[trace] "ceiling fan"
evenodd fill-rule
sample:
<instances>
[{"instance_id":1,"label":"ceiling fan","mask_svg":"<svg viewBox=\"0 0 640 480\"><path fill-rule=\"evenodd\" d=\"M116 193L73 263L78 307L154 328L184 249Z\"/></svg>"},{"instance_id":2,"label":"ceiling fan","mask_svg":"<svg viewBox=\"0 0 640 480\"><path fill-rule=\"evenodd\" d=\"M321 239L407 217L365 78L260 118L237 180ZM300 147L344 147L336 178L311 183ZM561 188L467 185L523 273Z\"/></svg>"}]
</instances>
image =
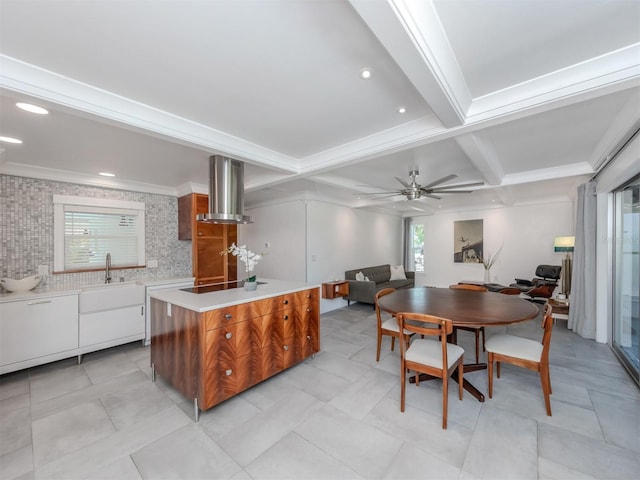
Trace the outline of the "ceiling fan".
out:
<instances>
[{"instance_id":1,"label":"ceiling fan","mask_svg":"<svg viewBox=\"0 0 640 480\"><path fill-rule=\"evenodd\" d=\"M416 178L419 174L419 170L415 169L408 172L411 179L411 184L398 177L394 177L404 188L394 191L367 193L362 193L358 195L386 195L386 197L377 197L379 198L394 197L392 196L403 195L409 200L416 200L422 197L427 197L441 200L440 194L467 193L471 193L473 190L457 190L461 188L484 185L484 182L477 182L455 185L437 186L458 177L454 173L439 179L424 186L417 183ZM374 187L377 188L385 188L383 187Z\"/></svg>"}]
</instances>

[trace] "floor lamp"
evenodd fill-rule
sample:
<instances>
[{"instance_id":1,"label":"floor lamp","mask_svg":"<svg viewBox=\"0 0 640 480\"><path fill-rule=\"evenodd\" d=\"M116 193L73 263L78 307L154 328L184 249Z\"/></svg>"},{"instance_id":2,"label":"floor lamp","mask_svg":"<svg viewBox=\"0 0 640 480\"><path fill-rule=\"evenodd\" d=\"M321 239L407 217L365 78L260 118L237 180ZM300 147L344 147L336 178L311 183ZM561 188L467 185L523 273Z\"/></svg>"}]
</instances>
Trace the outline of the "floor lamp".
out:
<instances>
[{"instance_id":1,"label":"floor lamp","mask_svg":"<svg viewBox=\"0 0 640 480\"><path fill-rule=\"evenodd\" d=\"M554 238L554 252L566 252L566 256L562 261L562 293L568 297L570 293L571 289L572 262L570 254L574 250L575 240L575 236L563 236Z\"/></svg>"}]
</instances>

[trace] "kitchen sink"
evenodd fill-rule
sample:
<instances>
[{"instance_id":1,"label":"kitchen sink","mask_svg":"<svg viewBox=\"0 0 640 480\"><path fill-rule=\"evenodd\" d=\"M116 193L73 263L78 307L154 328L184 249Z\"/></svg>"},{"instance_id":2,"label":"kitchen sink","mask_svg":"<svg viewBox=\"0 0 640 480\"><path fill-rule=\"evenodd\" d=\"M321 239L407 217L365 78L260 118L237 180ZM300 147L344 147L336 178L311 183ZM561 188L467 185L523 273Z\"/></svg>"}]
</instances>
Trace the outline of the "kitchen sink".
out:
<instances>
[{"instance_id":1,"label":"kitchen sink","mask_svg":"<svg viewBox=\"0 0 640 480\"><path fill-rule=\"evenodd\" d=\"M83 287L80 292L79 297L79 312L84 313L115 309L144 304L145 298L145 287L133 281L131 282L121 282Z\"/></svg>"}]
</instances>

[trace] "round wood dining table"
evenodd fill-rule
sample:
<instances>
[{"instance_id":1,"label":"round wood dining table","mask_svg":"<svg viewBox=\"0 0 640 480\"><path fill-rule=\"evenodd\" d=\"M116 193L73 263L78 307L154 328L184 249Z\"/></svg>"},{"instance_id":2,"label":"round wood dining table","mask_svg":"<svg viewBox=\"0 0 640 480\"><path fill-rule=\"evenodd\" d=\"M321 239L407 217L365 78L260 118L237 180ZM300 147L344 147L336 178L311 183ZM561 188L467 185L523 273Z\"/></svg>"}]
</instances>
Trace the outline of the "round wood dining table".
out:
<instances>
[{"instance_id":1,"label":"round wood dining table","mask_svg":"<svg viewBox=\"0 0 640 480\"><path fill-rule=\"evenodd\" d=\"M540 313L537 305L517 296L488 292L480 292L445 288L418 287L407 289L399 289L378 299L379 308L393 315L400 313L423 313L452 320L454 326L490 327L507 325L535 318ZM484 402L484 395L465 378L463 387L480 401ZM464 373L488 368L486 363L464 364ZM420 379L430 379L421 375ZM458 380L454 374L451 378Z\"/></svg>"}]
</instances>

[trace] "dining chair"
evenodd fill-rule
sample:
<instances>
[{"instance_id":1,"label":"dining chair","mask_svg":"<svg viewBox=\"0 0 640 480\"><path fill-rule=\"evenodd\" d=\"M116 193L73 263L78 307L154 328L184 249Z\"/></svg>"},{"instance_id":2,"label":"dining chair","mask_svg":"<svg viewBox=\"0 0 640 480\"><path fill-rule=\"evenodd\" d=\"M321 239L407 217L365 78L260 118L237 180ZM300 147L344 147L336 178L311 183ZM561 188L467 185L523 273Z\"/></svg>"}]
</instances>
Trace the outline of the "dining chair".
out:
<instances>
[{"instance_id":1,"label":"dining chair","mask_svg":"<svg viewBox=\"0 0 640 480\"><path fill-rule=\"evenodd\" d=\"M503 334L491 336L486 343L486 347L488 354L488 388L489 398L492 398L493 382L493 364L497 361L497 377L500 378L500 366L502 362L539 372L544 396L547 415L552 417L550 402L550 396L552 392L549 370L549 349L552 332L553 320L551 315L552 307L547 304L544 311L542 325L544 332L541 342L508 334Z\"/></svg>"},{"instance_id":2,"label":"dining chair","mask_svg":"<svg viewBox=\"0 0 640 480\"><path fill-rule=\"evenodd\" d=\"M382 341L382 336L386 335L391 337L391 350L394 351L395 339L400 337L400 331L397 320L393 317L383 322L382 320L381 313L378 303L379 298L395 291L395 288L386 288L377 292L375 298L375 309L377 321L377 348L376 361L379 361ZM404 335L404 341L408 344L411 332L405 330Z\"/></svg>"},{"instance_id":3,"label":"dining chair","mask_svg":"<svg viewBox=\"0 0 640 480\"><path fill-rule=\"evenodd\" d=\"M519 289L512 287L506 287L499 290L498 293L502 294L511 295L519 295L522 293Z\"/></svg>"},{"instance_id":4,"label":"dining chair","mask_svg":"<svg viewBox=\"0 0 640 480\"><path fill-rule=\"evenodd\" d=\"M479 363L479 336L482 335L482 347L485 352L485 327L461 326L454 326L453 331L453 339L454 343L457 343L457 330L461 330L473 332L475 335L475 353L476 363ZM448 287L451 289L455 289L482 292L488 292L487 288L483 286L471 284L455 284Z\"/></svg>"},{"instance_id":5,"label":"dining chair","mask_svg":"<svg viewBox=\"0 0 640 480\"><path fill-rule=\"evenodd\" d=\"M440 337L437 341L426 338L414 338L408 345L401 341L401 401L400 410L404 413L405 405L406 375L407 371L416 371L415 382L419 386L419 374L422 373L442 379L443 405L443 413L442 428L447 429L448 391L448 379L457 368L459 396L459 400L463 399L463 360L464 348L447 342L447 336L452 333L453 325L451 320L426 314L406 313L397 313L397 321L400 329L407 330L413 334Z\"/></svg>"}]
</instances>

